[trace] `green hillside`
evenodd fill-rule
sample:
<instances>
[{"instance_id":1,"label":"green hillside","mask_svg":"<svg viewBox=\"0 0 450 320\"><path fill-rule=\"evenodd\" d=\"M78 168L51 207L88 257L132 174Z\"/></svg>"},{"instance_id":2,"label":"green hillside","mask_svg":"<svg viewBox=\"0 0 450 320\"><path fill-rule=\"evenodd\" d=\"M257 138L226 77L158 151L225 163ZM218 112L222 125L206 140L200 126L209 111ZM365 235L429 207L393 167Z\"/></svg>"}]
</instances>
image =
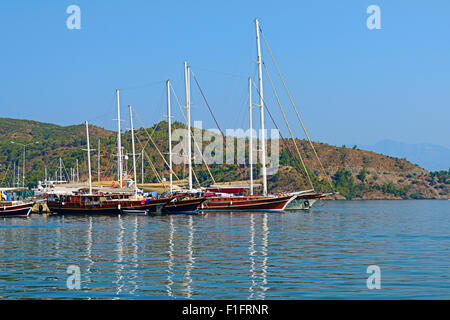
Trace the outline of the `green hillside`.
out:
<instances>
[{"instance_id":1,"label":"green hillside","mask_svg":"<svg viewBox=\"0 0 450 320\"><path fill-rule=\"evenodd\" d=\"M332 187L341 193L335 198L360 199L409 199L432 198L445 199L449 198L450 172L445 171L430 173L420 167L405 160L382 155L359 149L355 146L351 148L334 146L321 143L314 143L325 170L331 178ZM64 173L66 177L76 165L76 158L79 162L80 174L82 180L87 178L87 165L86 148L85 125L62 126L34 121L0 118L0 182L3 187L10 186L12 182L14 161L22 167L23 147L10 141L31 145L26 147L27 186L35 186L38 180L42 180L47 167L49 179L54 179L61 156L64 166ZM167 122L163 121L146 130L140 129L136 130L136 150L139 154L145 145L144 182L159 182L152 165L161 178L168 178L168 169L150 140L149 133L167 160ZM114 132L90 125L90 137L92 152L91 158L94 182L97 178L97 144L99 139L101 146L101 180L113 180L117 175L116 152L117 136ZM298 169L287 148L280 142L280 168L276 174L269 177L268 187L271 192L280 192L300 190L309 188L307 181ZM332 191L307 141L296 140L315 187L318 191ZM248 179L248 167L241 166L242 175L236 164L226 165L210 165L210 169L217 182L231 181ZM194 185L208 185L211 181L206 165L195 165ZM126 153L131 153L131 136L129 131L122 135L122 142ZM174 169L179 179L186 178L186 168L182 165L175 165ZM132 172L131 154L124 165ZM141 160L138 156L138 180L141 181ZM261 165L256 165L255 170L255 178L259 177ZM180 123L173 123L173 130L185 126ZM295 150L292 141L288 139L287 143Z\"/></svg>"}]
</instances>

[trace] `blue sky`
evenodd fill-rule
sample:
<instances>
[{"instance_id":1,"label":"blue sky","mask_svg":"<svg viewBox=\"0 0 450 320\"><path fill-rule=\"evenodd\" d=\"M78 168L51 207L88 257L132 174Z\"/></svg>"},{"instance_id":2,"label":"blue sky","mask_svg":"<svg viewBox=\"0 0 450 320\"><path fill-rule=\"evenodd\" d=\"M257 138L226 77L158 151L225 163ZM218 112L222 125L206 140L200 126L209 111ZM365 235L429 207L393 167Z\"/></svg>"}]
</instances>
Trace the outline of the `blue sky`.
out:
<instances>
[{"instance_id":1,"label":"blue sky","mask_svg":"<svg viewBox=\"0 0 450 320\"><path fill-rule=\"evenodd\" d=\"M24 118L66 125L87 121L111 129L115 128L114 90L120 87L123 118L128 119L126 104L132 104L147 127L166 116L165 80L170 78L180 100L184 103L183 62L187 60L198 79L222 128L247 128L247 76L256 76L256 54L254 18L258 17L279 66L312 139L333 144L371 144L386 138L411 143L431 142L450 148L450 2L446 1L355 1L111 1L64 0L52 1L19 1L5 0L0 3L0 117ZM263 45L263 59L268 66L296 136L303 137L301 128L295 119L267 51ZM192 120L203 120L205 128L213 128L214 124L192 78ZM81 30L67 30L66 25L66 7L76 3L81 9ZM376 3L381 9L381 30L369 30L366 26L366 7ZM288 136L267 77L264 90L268 105L283 131ZM178 105L173 101L175 117L182 120ZM266 127L273 126L266 114Z\"/></svg>"}]
</instances>

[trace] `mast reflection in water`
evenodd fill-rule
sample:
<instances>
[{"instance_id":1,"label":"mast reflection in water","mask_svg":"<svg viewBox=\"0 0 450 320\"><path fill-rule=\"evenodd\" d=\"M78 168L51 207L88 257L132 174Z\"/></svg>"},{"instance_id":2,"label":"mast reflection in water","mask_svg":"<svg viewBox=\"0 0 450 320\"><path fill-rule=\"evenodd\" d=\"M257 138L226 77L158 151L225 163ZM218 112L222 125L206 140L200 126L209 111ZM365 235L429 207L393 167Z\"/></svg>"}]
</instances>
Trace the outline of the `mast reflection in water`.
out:
<instances>
[{"instance_id":1,"label":"mast reflection in water","mask_svg":"<svg viewBox=\"0 0 450 320\"><path fill-rule=\"evenodd\" d=\"M450 242L448 235L450 210L445 201L417 201L331 201L309 212L263 213L211 213L194 215L132 216L49 216L33 215L26 219L0 219L0 296L4 299L282 299L325 298L365 299L378 298L429 298L450 299L449 282L442 277L450 269L450 257L447 252ZM383 273L382 290L368 290L366 286L366 268L373 264L379 265ZM71 265L79 266L81 273L81 290L67 289L68 269Z\"/></svg>"}]
</instances>

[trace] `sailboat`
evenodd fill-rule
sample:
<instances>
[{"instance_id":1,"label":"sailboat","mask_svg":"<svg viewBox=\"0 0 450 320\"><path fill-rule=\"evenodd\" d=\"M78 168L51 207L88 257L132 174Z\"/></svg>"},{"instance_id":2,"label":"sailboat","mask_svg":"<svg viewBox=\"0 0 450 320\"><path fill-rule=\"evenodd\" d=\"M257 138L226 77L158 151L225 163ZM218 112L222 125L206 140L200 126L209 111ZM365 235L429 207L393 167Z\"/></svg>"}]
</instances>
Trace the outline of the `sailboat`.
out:
<instances>
[{"instance_id":1,"label":"sailboat","mask_svg":"<svg viewBox=\"0 0 450 320\"><path fill-rule=\"evenodd\" d=\"M259 32L261 32L268 50L275 66L282 83L290 100L292 106L302 127L311 148L321 168L323 173L326 177L333 192L327 193L319 193L314 190L313 184L299 150L295 141L295 138L290 127L282 106L280 102L271 78L264 64L264 67L273 90L287 127L304 170L300 167L287 144L286 145L298 168L302 172L309 183L312 189L300 192L286 207L287 210L309 209L318 200L325 197L336 194L328 174L325 170L314 146L304 126L296 107L288 90L270 49L267 41L259 26L259 20L255 18L255 22L257 33L258 51L259 49ZM267 106L265 106L274 124L277 128L279 130ZM262 97L262 86L259 87L259 93ZM281 137L284 143L286 143L283 137L280 132ZM260 63L259 66L261 68Z\"/></svg>"},{"instance_id":2,"label":"sailboat","mask_svg":"<svg viewBox=\"0 0 450 320\"><path fill-rule=\"evenodd\" d=\"M302 191L298 192L272 195L268 194L267 189L266 147L265 135L261 133L261 156L263 188L263 195L253 195L253 178L252 155L250 155L250 195L236 195L236 193L240 193L245 191L245 189L239 188L229 188L225 187L215 188L207 188L207 191L213 192L202 205L201 210L204 211L281 211L285 209L289 203L295 199L299 195L307 191ZM261 54L259 34L259 22L256 18L257 59L259 82L260 130L264 133L264 104L262 90L262 69ZM251 111L252 107L251 90L251 79L249 79L250 111L250 133L252 130L252 120ZM188 136L189 169L191 170L190 155L190 137ZM187 98L190 97L187 90ZM187 99L187 105L189 105L189 100ZM250 144L250 153L252 148ZM190 189L192 184L190 180ZM188 129L190 125L188 121ZM189 83L186 87L189 88ZM252 141L252 136L249 140Z\"/></svg>"},{"instance_id":3,"label":"sailboat","mask_svg":"<svg viewBox=\"0 0 450 320\"><path fill-rule=\"evenodd\" d=\"M252 138L251 134L252 130L252 119L251 78L249 78L249 103L250 132L249 143L250 175L250 195L239 196L234 194L247 192L246 188L240 188L236 186L215 186L206 190L214 193L202 206L202 210L207 211L236 211L241 210L245 211L264 210L272 210L279 211L287 209L309 209L317 200L336 193L316 193L311 183L312 189L290 193L274 195L267 195L267 188L266 157L265 135L261 134L261 155L263 191L263 195L253 195L253 171ZM259 20L255 19L257 47L258 81L258 89L260 113L260 127L262 132L264 132L264 109L265 103L263 99L262 72L262 67L260 43L260 33ZM316 155L314 148L310 142Z\"/></svg>"},{"instance_id":4,"label":"sailboat","mask_svg":"<svg viewBox=\"0 0 450 320\"><path fill-rule=\"evenodd\" d=\"M171 117L172 119L171 112L170 85L170 82L168 79L166 83L167 87L167 100L168 122L168 138L169 160L169 190L170 194L174 194L176 197L166 205L163 208L162 213L189 213L194 212L206 201L206 197L198 197L194 195L190 192L182 192L174 193L173 183L172 152L172 148ZM191 171L189 171L189 182L190 190L192 190L192 180ZM187 79L189 70L186 61L185 64L185 79ZM188 103L188 114L190 120L190 106ZM189 127L189 140L190 142L190 125ZM190 165L189 170L191 170L191 162L189 162Z\"/></svg>"},{"instance_id":5,"label":"sailboat","mask_svg":"<svg viewBox=\"0 0 450 320\"><path fill-rule=\"evenodd\" d=\"M145 198L137 195L137 186L133 194L113 192L93 192L92 185L90 151L89 132L88 121L86 121L86 132L88 160L89 188L89 193L83 193L82 191L74 192L71 194L47 194L47 204L50 211L60 214L112 214L114 215L122 213L126 210L128 211L136 211L148 213L160 213L165 205L176 197L171 196L156 198ZM119 141L119 151L121 147ZM136 186L136 177L135 178L135 187Z\"/></svg>"}]
</instances>

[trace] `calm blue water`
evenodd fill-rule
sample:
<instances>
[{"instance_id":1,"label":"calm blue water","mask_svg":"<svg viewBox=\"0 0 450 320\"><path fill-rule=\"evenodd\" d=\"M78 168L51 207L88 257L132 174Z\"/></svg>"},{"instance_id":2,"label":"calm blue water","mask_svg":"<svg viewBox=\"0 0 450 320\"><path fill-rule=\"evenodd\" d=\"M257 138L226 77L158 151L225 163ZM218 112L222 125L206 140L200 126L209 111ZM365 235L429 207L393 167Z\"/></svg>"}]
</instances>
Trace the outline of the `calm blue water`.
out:
<instances>
[{"instance_id":1,"label":"calm blue water","mask_svg":"<svg viewBox=\"0 0 450 320\"><path fill-rule=\"evenodd\" d=\"M212 213L196 215L96 217L82 216L44 216L34 215L27 219L11 218L0 220L0 299L261 299L450 299L450 201L420 201L328 201L320 203L309 212L265 213ZM378 265L381 270L381 289L369 290L366 285L368 265ZM81 290L69 290L66 284L69 265L79 266L81 273Z\"/></svg>"}]
</instances>

